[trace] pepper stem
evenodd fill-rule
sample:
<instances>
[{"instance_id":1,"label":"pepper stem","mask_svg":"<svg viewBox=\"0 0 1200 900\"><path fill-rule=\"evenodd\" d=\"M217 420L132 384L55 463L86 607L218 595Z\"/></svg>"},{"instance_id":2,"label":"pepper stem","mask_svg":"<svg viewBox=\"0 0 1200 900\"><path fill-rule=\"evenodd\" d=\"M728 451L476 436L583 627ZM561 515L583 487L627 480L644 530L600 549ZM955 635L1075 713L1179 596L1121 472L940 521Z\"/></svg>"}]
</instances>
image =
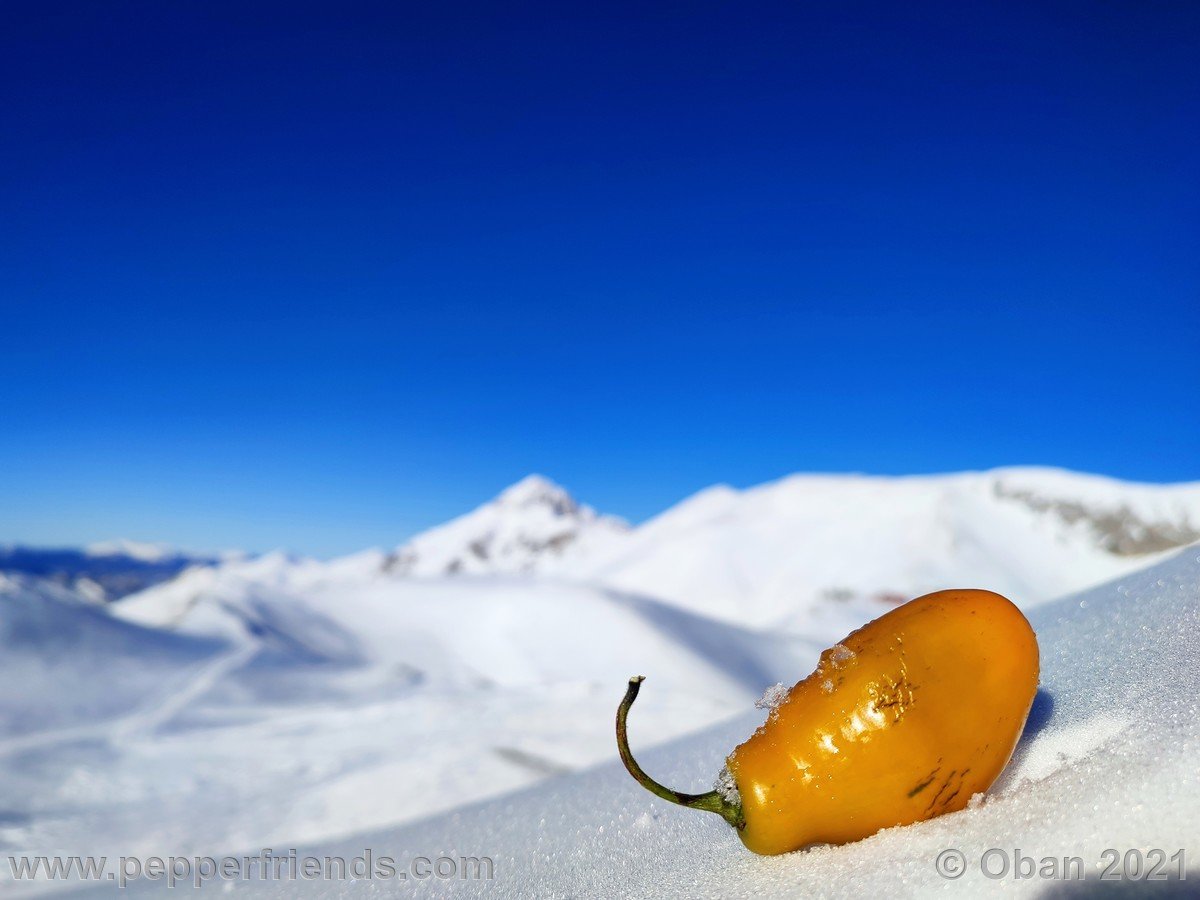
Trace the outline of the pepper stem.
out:
<instances>
[{"instance_id":1,"label":"pepper stem","mask_svg":"<svg viewBox=\"0 0 1200 900\"><path fill-rule=\"evenodd\" d=\"M630 678L626 693L618 709L616 719L616 739L621 759L632 777L647 790L664 800L688 808L717 813L732 826L739 829L745 827L741 806L724 798L716 790L700 794L688 794L675 791L660 784L649 777L635 760L628 745L627 730L627 716L639 692L644 676L635 676Z\"/></svg>"}]
</instances>

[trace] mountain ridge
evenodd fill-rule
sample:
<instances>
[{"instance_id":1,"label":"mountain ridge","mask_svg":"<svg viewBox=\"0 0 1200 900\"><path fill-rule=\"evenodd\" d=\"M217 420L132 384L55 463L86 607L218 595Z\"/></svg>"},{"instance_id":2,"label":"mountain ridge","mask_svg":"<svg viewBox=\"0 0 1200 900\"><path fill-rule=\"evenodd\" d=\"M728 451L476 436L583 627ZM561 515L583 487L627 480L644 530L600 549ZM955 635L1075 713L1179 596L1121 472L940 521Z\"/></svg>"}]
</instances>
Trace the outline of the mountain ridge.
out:
<instances>
[{"instance_id":1,"label":"mountain ridge","mask_svg":"<svg viewBox=\"0 0 1200 900\"><path fill-rule=\"evenodd\" d=\"M325 562L277 553L194 572L126 600L126 609L153 609L152 595L171 595L174 609L185 608L190 594L228 580L301 589L327 580L432 579L497 575L587 583L662 600L692 612L734 624L778 628L835 639L847 623L875 617L888 604L945 587L989 586L1027 607L1120 576L1200 538L1200 483L1142 484L1046 467L1008 467L984 471L906 476L800 473L744 489L718 485L703 489L634 528L577 501L566 489L539 474L526 477L475 509L419 534L390 552L371 550ZM160 612L150 617L160 624L172 617Z\"/></svg>"},{"instance_id":2,"label":"mountain ridge","mask_svg":"<svg viewBox=\"0 0 1200 900\"><path fill-rule=\"evenodd\" d=\"M1200 538L1200 483L1149 485L1049 468L1008 467L978 472L901 476L796 474L743 490L721 487L703 490L637 527L618 550L592 567L587 576L621 589L653 594L714 617L765 627L788 627L835 636L845 619L837 607L853 604L852 619L879 614L878 604L946 587L991 586L1027 607L1093 585L1145 565Z\"/></svg>"}]
</instances>

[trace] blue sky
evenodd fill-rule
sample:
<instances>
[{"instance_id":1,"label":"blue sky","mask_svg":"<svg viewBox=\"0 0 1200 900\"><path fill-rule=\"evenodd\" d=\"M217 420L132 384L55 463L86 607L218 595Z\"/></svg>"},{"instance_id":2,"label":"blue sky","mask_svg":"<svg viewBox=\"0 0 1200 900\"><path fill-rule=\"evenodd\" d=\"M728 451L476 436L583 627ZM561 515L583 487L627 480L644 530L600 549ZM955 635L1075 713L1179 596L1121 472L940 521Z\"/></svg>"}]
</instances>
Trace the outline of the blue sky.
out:
<instances>
[{"instance_id":1,"label":"blue sky","mask_svg":"<svg viewBox=\"0 0 1200 900\"><path fill-rule=\"evenodd\" d=\"M476 504L531 470L550 475L596 506L638 520L715 481L745 486L799 470L909 473L1047 463L1147 481L1200 480L1200 293L1198 173L1200 6L1187 3L671 4L536 4L10 3L0 33L0 85L7 121L0 149L0 473L0 542L73 543L120 535L197 547L289 548L323 555L394 542Z\"/></svg>"}]
</instances>

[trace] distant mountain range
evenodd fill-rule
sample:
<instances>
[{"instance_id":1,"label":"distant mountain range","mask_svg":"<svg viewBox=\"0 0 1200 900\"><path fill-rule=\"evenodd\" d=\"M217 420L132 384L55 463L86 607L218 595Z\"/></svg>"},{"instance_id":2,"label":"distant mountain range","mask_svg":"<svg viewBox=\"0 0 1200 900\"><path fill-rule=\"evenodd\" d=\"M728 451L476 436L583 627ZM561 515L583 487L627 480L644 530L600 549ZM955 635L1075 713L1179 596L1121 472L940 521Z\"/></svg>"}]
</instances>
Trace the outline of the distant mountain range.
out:
<instances>
[{"instance_id":1,"label":"distant mountain range","mask_svg":"<svg viewBox=\"0 0 1200 900\"><path fill-rule=\"evenodd\" d=\"M94 601L116 600L161 585L199 566L165 594L184 597L191 582L211 587L224 578L301 586L334 578L433 578L496 575L547 578L605 586L667 602L692 612L740 625L822 634L883 605L946 586L990 586L1029 606L1144 566L1175 548L1200 540L1200 483L1153 486L1047 468L1008 468L976 473L899 477L803 474L744 490L719 485L702 491L635 528L575 500L564 488L541 476L529 476L469 513L422 533L390 552L372 550L328 562L276 553L256 558L189 555L157 545L111 542L77 550L0 546L0 570L48 579Z\"/></svg>"},{"instance_id":2,"label":"distant mountain range","mask_svg":"<svg viewBox=\"0 0 1200 900\"><path fill-rule=\"evenodd\" d=\"M82 598L95 602L112 601L173 578L188 567L196 565L214 565L221 561L219 557L186 554L161 545L139 543L121 540L94 544L84 548L39 548L16 545L0 545L0 573L27 575L70 589Z\"/></svg>"}]
</instances>

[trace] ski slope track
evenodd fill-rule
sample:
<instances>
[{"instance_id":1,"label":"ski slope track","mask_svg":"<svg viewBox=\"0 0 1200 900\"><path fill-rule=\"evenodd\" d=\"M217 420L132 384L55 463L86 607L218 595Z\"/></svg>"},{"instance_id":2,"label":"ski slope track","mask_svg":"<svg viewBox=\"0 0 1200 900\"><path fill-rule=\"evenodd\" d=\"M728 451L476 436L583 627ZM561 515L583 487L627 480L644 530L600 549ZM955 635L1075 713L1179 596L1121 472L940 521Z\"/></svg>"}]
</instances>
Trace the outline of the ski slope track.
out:
<instances>
[{"instance_id":1,"label":"ski slope track","mask_svg":"<svg viewBox=\"0 0 1200 900\"><path fill-rule=\"evenodd\" d=\"M117 721L135 721L149 709L171 706L190 693L188 686L220 661L228 648L219 640L152 630L118 620L59 585L27 576L0 574L0 723L0 755L103 731Z\"/></svg>"}]
</instances>

